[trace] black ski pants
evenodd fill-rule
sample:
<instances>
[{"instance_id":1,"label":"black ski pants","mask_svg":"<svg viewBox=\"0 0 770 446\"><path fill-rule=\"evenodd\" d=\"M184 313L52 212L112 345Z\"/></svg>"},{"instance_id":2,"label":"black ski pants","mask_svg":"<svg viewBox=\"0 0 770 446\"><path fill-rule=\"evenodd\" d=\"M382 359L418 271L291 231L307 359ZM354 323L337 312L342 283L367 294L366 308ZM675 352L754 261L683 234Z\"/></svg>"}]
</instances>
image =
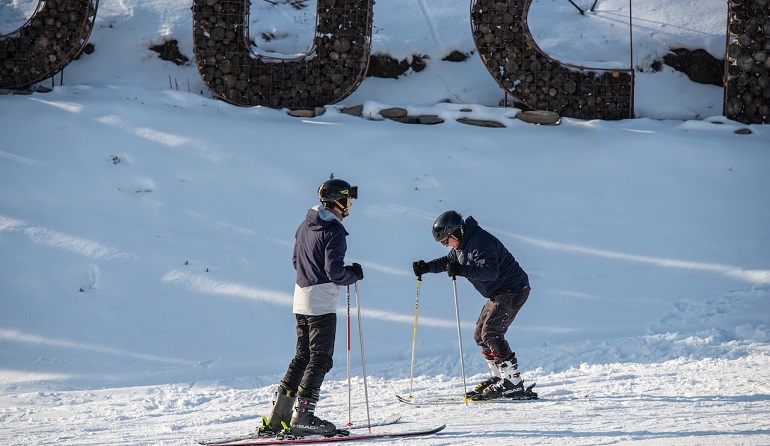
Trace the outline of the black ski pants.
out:
<instances>
[{"instance_id":1,"label":"black ski pants","mask_svg":"<svg viewBox=\"0 0 770 446\"><path fill-rule=\"evenodd\" d=\"M527 300L531 289L528 285L518 291L506 291L491 297L482 309L474 333L474 340L482 349L482 354L489 359L493 358L503 360L509 359L514 354L504 336L521 308Z\"/></svg>"},{"instance_id":2,"label":"black ski pants","mask_svg":"<svg viewBox=\"0 0 770 446\"><path fill-rule=\"evenodd\" d=\"M292 390L297 390L300 397L312 397L315 391L316 398L326 374L332 367L336 330L337 317L335 313L316 316L295 314L297 322L296 330L297 336L296 353L282 381L285 387Z\"/></svg>"}]
</instances>

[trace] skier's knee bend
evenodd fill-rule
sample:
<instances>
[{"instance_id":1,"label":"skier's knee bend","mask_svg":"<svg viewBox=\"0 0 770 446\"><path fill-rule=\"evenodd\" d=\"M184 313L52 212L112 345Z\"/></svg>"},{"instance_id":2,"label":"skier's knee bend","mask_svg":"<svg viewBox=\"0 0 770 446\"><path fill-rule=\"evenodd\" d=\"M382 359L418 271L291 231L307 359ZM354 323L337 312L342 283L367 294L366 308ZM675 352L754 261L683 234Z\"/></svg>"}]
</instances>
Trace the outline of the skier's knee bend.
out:
<instances>
[{"instance_id":1,"label":"skier's knee bend","mask_svg":"<svg viewBox=\"0 0 770 446\"><path fill-rule=\"evenodd\" d=\"M317 374L324 375L330 371L333 366L333 357L328 354L314 354L311 358L306 367L306 370L311 370L313 374Z\"/></svg>"}]
</instances>

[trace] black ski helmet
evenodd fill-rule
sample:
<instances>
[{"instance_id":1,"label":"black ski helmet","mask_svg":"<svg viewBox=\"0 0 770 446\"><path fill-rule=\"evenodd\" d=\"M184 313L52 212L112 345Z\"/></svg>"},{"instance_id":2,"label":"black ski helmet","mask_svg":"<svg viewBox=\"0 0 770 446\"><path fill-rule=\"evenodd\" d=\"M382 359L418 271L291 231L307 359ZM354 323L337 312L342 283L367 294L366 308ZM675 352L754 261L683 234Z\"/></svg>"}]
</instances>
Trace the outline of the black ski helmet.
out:
<instances>
[{"instance_id":1,"label":"black ski helmet","mask_svg":"<svg viewBox=\"0 0 770 446\"><path fill-rule=\"evenodd\" d=\"M457 240L461 242L464 222L462 215L454 210L450 210L443 213L436 219L433 225L432 231L434 239L439 242L445 238L454 235Z\"/></svg>"},{"instance_id":2,"label":"black ski helmet","mask_svg":"<svg viewBox=\"0 0 770 446\"><path fill-rule=\"evenodd\" d=\"M350 199L358 199L357 186L352 186L347 181L332 178L319 185L318 192L319 199L326 209L336 206L342 211L343 216L347 216L350 205Z\"/></svg>"}]
</instances>

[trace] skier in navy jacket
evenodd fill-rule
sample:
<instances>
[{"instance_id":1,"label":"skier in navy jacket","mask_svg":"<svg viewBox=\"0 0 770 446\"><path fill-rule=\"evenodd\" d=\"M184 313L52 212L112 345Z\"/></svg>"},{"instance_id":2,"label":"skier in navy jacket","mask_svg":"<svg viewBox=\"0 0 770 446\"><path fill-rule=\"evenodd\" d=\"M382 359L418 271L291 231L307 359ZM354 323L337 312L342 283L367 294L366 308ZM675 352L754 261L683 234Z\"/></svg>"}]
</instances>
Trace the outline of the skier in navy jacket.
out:
<instances>
[{"instance_id":1,"label":"skier in navy jacket","mask_svg":"<svg viewBox=\"0 0 770 446\"><path fill-rule=\"evenodd\" d=\"M463 276L488 300L481 311L474 334L474 338L489 366L491 377L478 384L467 396L474 400L486 400L504 397L519 399L535 399L538 395L529 388L525 387L518 371L517 358L505 338L505 334L519 311L528 298L530 291L528 276L513 256L498 239L480 227L475 219L470 216L464 220L461 214L453 210L442 213L434 222L433 235L435 240L452 249L447 255L427 262L420 260L412 263L416 277L428 273L447 272L450 277Z\"/></svg>"},{"instance_id":2,"label":"skier in navy jacket","mask_svg":"<svg viewBox=\"0 0 770 446\"><path fill-rule=\"evenodd\" d=\"M331 369L336 331L336 312L340 294L340 286L350 285L364 278L360 264L344 265L344 259L347 248L346 239L347 233L341 221L349 215L353 199L357 199L357 188L342 180L332 178L319 186L318 193L321 204L309 209L304 220L296 230L293 257L293 264L297 272L294 294L293 310L297 321L297 340L296 353L278 387L270 416L260 430L281 431L283 422L289 425L293 435L300 436L333 434L336 428L333 423L316 417L314 413L319 397L321 385L327 372Z\"/></svg>"}]
</instances>

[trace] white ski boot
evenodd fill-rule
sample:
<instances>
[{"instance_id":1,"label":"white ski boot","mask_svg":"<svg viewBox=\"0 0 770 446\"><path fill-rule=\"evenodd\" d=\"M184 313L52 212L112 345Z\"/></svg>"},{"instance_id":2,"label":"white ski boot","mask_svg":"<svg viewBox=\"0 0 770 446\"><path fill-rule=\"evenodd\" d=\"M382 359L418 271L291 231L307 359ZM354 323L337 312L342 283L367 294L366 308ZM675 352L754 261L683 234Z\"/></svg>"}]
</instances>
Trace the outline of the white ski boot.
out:
<instances>
[{"instance_id":1,"label":"white ski boot","mask_svg":"<svg viewBox=\"0 0 770 446\"><path fill-rule=\"evenodd\" d=\"M478 399L486 388L500 381L502 377L500 370L495 363L493 359L490 359L485 355L486 360L491 376L477 384L472 390L466 393L466 398L471 400Z\"/></svg>"},{"instance_id":2,"label":"white ski boot","mask_svg":"<svg viewBox=\"0 0 770 446\"><path fill-rule=\"evenodd\" d=\"M517 360L514 353L508 359L494 363L499 370L501 379L494 383L484 389L479 397L475 398L477 400L490 400L504 397L514 399L537 399L537 394L531 390L534 385L526 388L518 370Z\"/></svg>"}]
</instances>

